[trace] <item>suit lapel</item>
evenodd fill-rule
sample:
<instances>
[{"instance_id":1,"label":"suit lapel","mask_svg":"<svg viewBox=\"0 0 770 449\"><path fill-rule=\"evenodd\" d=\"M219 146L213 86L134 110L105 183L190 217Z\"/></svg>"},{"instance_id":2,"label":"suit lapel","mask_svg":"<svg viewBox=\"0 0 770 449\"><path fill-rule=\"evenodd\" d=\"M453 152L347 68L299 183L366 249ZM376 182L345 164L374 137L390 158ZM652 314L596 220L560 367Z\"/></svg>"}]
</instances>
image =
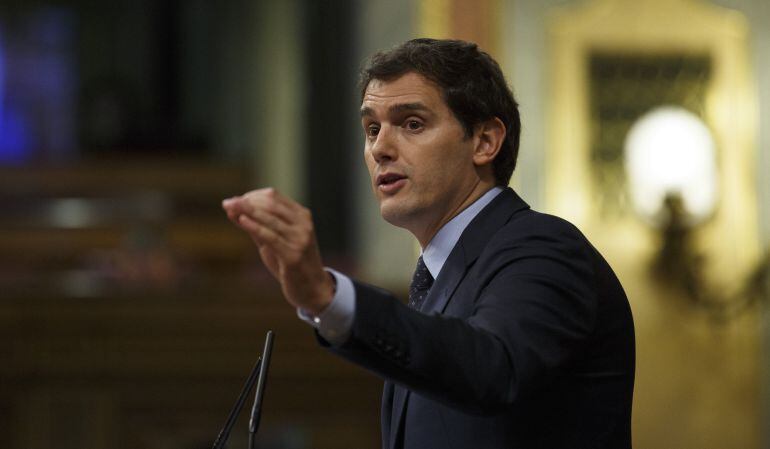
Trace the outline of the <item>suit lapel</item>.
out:
<instances>
[{"instance_id":1,"label":"suit lapel","mask_svg":"<svg viewBox=\"0 0 770 449\"><path fill-rule=\"evenodd\" d=\"M449 301L460 282L464 278L468 268L475 261L490 239L509 219L513 213L529 207L514 191L508 188L495 197L469 224L463 232L457 243L450 253L420 310L425 314L443 313Z\"/></svg>"},{"instance_id":2,"label":"suit lapel","mask_svg":"<svg viewBox=\"0 0 770 449\"><path fill-rule=\"evenodd\" d=\"M530 208L512 189L507 188L491 201L469 224L462 234L458 242L451 251L429 293L420 309L423 314L441 314L445 309L452 295L465 275L469 266L474 262L490 239L509 219L517 211ZM402 435L405 406L410 394L410 390L393 384L393 395L392 410L389 429L383 431L389 430L389 449L398 449L396 445Z\"/></svg>"}]
</instances>

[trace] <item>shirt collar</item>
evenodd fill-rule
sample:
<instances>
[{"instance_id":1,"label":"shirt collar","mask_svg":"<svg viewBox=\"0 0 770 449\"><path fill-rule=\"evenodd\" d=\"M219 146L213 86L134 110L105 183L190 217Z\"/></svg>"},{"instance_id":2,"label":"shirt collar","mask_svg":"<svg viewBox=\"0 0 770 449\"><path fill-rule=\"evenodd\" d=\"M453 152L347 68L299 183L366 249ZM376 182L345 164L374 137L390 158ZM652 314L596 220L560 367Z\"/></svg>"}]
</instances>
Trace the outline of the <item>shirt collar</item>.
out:
<instances>
[{"instance_id":1,"label":"shirt collar","mask_svg":"<svg viewBox=\"0 0 770 449\"><path fill-rule=\"evenodd\" d=\"M496 186L488 191L469 206L453 218L442 227L423 250L422 253L423 261L434 279L436 279L450 253L458 241L464 230L477 214L499 194L504 190L502 187Z\"/></svg>"}]
</instances>

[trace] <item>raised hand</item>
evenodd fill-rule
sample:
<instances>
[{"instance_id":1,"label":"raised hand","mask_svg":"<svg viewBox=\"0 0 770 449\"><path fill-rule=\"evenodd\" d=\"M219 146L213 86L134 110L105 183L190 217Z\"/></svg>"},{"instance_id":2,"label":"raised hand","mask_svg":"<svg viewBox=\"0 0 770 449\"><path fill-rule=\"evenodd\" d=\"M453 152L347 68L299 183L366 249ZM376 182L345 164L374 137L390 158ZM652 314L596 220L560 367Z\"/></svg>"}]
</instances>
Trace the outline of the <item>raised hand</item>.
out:
<instances>
[{"instance_id":1,"label":"raised hand","mask_svg":"<svg viewBox=\"0 0 770 449\"><path fill-rule=\"evenodd\" d=\"M265 188L251 191L243 195L224 200L222 205L229 219L248 234L257 246L262 260L270 272L280 282L285 299L296 308L300 308L313 315L318 315L331 302L334 292L334 282L331 276L324 270L314 230L311 211L272 188Z\"/></svg>"}]
</instances>

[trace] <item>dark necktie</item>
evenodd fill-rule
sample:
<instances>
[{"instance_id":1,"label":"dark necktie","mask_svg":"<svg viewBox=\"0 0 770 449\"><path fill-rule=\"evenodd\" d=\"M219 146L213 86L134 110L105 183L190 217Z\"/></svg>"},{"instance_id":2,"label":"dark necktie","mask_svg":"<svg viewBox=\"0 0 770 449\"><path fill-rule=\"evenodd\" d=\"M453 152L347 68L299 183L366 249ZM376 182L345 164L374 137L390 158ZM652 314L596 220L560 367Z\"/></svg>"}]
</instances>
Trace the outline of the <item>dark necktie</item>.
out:
<instances>
[{"instance_id":1,"label":"dark necktie","mask_svg":"<svg viewBox=\"0 0 770 449\"><path fill-rule=\"evenodd\" d=\"M409 296L408 307L419 310L428 294L429 290L432 285L434 280L423 260L422 255L418 259L416 268L412 280L409 291Z\"/></svg>"}]
</instances>

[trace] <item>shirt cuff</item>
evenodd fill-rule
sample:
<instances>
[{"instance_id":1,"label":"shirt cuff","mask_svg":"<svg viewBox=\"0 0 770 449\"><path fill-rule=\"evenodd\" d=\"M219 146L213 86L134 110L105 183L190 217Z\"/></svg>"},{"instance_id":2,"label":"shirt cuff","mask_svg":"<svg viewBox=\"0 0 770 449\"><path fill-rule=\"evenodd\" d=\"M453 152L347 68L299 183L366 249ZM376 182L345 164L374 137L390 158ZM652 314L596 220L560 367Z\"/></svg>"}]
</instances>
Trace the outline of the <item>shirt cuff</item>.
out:
<instances>
[{"instance_id":1,"label":"shirt cuff","mask_svg":"<svg viewBox=\"0 0 770 449\"><path fill-rule=\"evenodd\" d=\"M338 346L344 343L350 334L352 328L355 312L355 290L351 279L333 269L325 268L335 279L336 287L332 302L317 316L313 316L300 308L296 309L298 317L315 328L322 337L334 346Z\"/></svg>"}]
</instances>

